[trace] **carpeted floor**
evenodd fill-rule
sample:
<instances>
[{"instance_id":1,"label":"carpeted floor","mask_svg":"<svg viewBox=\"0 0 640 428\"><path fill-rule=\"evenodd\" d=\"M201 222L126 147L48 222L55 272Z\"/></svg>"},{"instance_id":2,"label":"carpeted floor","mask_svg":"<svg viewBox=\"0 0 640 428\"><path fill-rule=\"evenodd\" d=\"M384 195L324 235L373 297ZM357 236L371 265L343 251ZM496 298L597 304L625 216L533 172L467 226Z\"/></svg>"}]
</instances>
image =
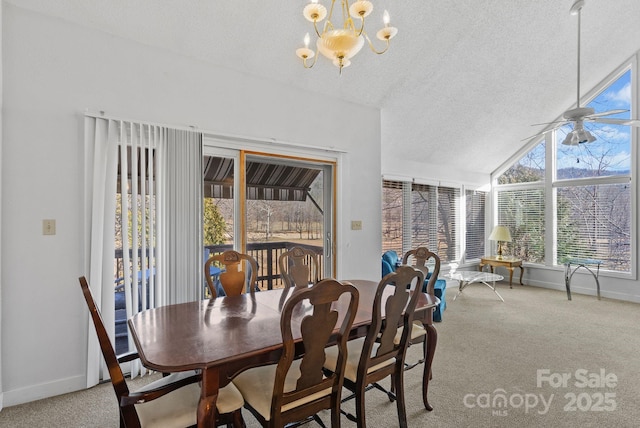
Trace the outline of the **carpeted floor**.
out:
<instances>
[{"instance_id":1,"label":"carpeted floor","mask_svg":"<svg viewBox=\"0 0 640 428\"><path fill-rule=\"evenodd\" d=\"M456 288L447 289L448 306L443 316L443 322L436 325L439 334L430 387L430 401L434 408L432 412L425 412L420 399L422 365L404 374L409 427L464 427L638 427L640 418L640 305L573 294L573 301L568 301L565 292L518 285L511 289L503 282L497 288L506 301L502 303L493 292L485 286L473 284L455 301ZM103 384L88 390L7 408L0 412L0 427L118 427L117 409L111 384ZM397 426L396 407L382 393L372 390L367 393L367 423L373 428ZM418 358L422 348L414 345L409 351L408 359ZM259 424L245 411L246 426L253 428ZM130 386L138 387L150 379L132 381ZM356 426L343 417L342 426ZM353 411L353 401L342 406ZM328 414L321 414L328 426Z\"/></svg>"}]
</instances>

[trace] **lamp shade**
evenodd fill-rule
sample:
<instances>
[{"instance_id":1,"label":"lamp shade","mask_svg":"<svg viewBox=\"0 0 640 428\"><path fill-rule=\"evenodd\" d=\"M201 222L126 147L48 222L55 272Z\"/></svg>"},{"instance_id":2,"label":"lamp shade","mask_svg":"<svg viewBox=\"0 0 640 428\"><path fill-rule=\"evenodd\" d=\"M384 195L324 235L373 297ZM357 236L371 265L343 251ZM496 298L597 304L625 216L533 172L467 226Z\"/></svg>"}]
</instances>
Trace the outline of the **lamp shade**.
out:
<instances>
[{"instance_id":1,"label":"lamp shade","mask_svg":"<svg viewBox=\"0 0 640 428\"><path fill-rule=\"evenodd\" d=\"M505 226L495 226L492 231L489 237L489 240L507 242L511 242L512 239L509 228Z\"/></svg>"}]
</instances>

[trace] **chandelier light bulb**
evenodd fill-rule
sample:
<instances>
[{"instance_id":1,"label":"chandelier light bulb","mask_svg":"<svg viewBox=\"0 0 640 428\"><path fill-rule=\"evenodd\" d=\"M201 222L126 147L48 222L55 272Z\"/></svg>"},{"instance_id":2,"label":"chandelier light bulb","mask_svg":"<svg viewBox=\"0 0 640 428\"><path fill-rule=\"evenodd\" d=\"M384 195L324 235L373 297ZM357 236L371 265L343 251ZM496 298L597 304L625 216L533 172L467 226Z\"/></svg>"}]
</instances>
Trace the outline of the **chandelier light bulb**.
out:
<instances>
[{"instance_id":1,"label":"chandelier light bulb","mask_svg":"<svg viewBox=\"0 0 640 428\"><path fill-rule=\"evenodd\" d=\"M313 50L309 49L310 38L309 33L306 33L304 37L304 47L296 49L296 54L299 58L303 60L303 64L307 67L311 67L313 64L309 66L307 66L306 61L307 59L311 59L315 56L315 52Z\"/></svg>"},{"instance_id":2,"label":"chandelier light bulb","mask_svg":"<svg viewBox=\"0 0 640 428\"><path fill-rule=\"evenodd\" d=\"M385 10L383 14L383 22L386 28L387 26L388 28L390 21L390 16L387 10Z\"/></svg>"}]
</instances>

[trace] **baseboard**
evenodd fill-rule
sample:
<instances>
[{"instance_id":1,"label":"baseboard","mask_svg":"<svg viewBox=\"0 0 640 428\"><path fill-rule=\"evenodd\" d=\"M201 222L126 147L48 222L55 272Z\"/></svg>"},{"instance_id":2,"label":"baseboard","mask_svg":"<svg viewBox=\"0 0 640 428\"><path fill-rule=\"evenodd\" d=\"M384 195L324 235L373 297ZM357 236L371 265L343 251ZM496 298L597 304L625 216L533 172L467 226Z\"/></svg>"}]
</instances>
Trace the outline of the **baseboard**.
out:
<instances>
[{"instance_id":1,"label":"baseboard","mask_svg":"<svg viewBox=\"0 0 640 428\"><path fill-rule=\"evenodd\" d=\"M631 302L636 303L640 303L640 296L631 294L608 290L601 288L601 297L611 299ZM549 282L534 281L528 280L526 285L534 286L542 288L551 289L566 292L566 288L564 284L549 283ZM596 297L597 293L595 283L589 287L583 287L572 284L571 285L571 295L575 294L588 295Z\"/></svg>"},{"instance_id":2,"label":"baseboard","mask_svg":"<svg viewBox=\"0 0 640 428\"><path fill-rule=\"evenodd\" d=\"M14 390L4 391L0 396L0 409L4 406L8 407L29 402L84 389L86 388L86 380L85 376L75 376L69 378L61 379L50 382L20 388Z\"/></svg>"}]
</instances>

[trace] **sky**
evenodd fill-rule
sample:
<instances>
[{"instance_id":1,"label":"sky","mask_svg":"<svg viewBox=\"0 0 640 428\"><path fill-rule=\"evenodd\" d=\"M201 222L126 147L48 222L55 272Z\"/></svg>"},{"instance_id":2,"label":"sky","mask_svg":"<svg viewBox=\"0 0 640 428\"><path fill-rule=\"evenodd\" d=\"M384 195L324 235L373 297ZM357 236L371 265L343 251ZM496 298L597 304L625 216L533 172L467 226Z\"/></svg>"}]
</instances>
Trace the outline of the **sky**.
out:
<instances>
[{"instance_id":1,"label":"sky","mask_svg":"<svg viewBox=\"0 0 640 428\"><path fill-rule=\"evenodd\" d=\"M613 175L628 173L631 167L631 158L630 154L631 142L630 126L615 125L590 122L585 124L585 129L589 130L596 138L594 142L577 146L563 146L558 143L557 158L557 168L585 168L596 167L601 159L606 159L607 165L606 169ZM631 110L631 71L629 70L621 76L586 105L593 108L597 113L617 109ZM572 125L566 125L561 127L556 131L558 140L562 141L568 132L572 129ZM630 111L605 117L609 118L630 118Z\"/></svg>"}]
</instances>

